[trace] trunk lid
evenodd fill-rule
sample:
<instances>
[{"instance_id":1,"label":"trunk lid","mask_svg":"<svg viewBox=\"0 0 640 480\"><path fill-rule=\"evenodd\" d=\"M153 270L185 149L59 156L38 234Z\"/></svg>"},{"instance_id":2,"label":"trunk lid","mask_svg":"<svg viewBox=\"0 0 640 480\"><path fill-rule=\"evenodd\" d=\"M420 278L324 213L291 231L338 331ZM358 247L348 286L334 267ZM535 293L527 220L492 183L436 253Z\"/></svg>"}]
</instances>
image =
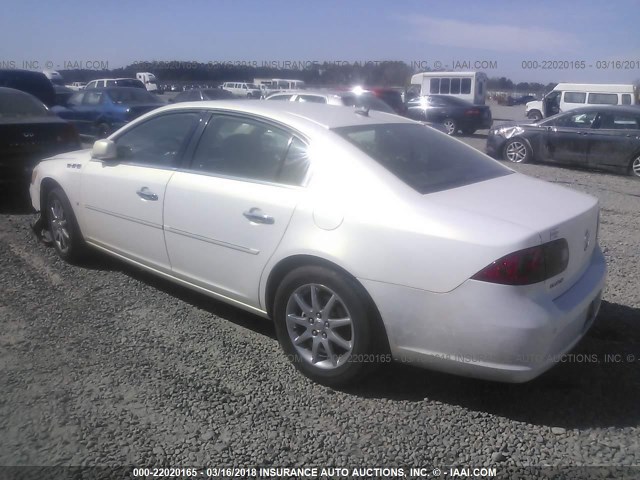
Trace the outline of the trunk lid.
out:
<instances>
[{"instance_id":1,"label":"trunk lid","mask_svg":"<svg viewBox=\"0 0 640 480\"><path fill-rule=\"evenodd\" d=\"M545 281L546 288L555 298L570 288L586 270L597 243L599 207L597 198L563 187L515 173L497 178L457 188L425 195L429 201L469 212L479 216L501 220L529 229L539 235L541 244L560 238L566 239L569 249L569 262L565 271Z\"/></svg>"}]
</instances>

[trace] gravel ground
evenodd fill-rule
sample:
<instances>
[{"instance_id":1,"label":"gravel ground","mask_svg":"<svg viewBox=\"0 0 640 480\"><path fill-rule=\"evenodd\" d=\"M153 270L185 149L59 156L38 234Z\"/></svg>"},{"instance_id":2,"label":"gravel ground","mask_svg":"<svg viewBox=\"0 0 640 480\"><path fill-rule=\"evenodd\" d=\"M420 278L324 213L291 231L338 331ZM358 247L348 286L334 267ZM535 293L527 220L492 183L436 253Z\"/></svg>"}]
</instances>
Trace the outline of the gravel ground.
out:
<instances>
[{"instance_id":1,"label":"gravel ground","mask_svg":"<svg viewBox=\"0 0 640 480\"><path fill-rule=\"evenodd\" d=\"M640 240L640 182L620 176L538 165L521 165L516 170L598 196L602 204L601 242L609 265L609 278L600 315L593 328L568 359L535 381L520 385L505 385L430 372L403 365L387 366L363 385L343 391L327 389L303 378L283 357L270 322L196 294L100 255L82 268L66 264L32 236L28 223L34 218L23 200L3 197L0 206L0 465L33 465L310 466L495 466L499 469L527 465L640 465L640 268L638 264ZM605 354L621 354L619 362L605 362ZM473 144L483 137L466 140Z\"/></svg>"}]
</instances>

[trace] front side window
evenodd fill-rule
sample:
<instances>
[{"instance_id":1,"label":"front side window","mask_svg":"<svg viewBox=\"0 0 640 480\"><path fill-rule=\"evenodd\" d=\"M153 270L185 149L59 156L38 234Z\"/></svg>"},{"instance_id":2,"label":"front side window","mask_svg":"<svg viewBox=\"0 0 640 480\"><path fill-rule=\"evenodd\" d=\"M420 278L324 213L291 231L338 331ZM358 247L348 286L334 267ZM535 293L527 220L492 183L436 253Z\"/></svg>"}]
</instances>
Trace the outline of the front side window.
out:
<instances>
[{"instance_id":1,"label":"front side window","mask_svg":"<svg viewBox=\"0 0 640 480\"><path fill-rule=\"evenodd\" d=\"M450 79L448 78L442 78L440 84L440 93L443 94L449 94L450 92Z\"/></svg>"},{"instance_id":2,"label":"front side window","mask_svg":"<svg viewBox=\"0 0 640 480\"><path fill-rule=\"evenodd\" d=\"M453 94L459 94L460 92L461 79L457 78L453 78L451 79L450 88L450 93Z\"/></svg>"},{"instance_id":3,"label":"front side window","mask_svg":"<svg viewBox=\"0 0 640 480\"><path fill-rule=\"evenodd\" d=\"M440 92L440 79L438 78L432 78L430 82L430 93L433 94L439 94Z\"/></svg>"},{"instance_id":4,"label":"front side window","mask_svg":"<svg viewBox=\"0 0 640 480\"><path fill-rule=\"evenodd\" d=\"M189 138L199 119L199 115L191 112L167 114L153 118L129 130L115 140L119 160L125 163L139 164L149 166L167 168L176 167L181 152Z\"/></svg>"},{"instance_id":5,"label":"front side window","mask_svg":"<svg viewBox=\"0 0 640 480\"><path fill-rule=\"evenodd\" d=\"M470 94L471 92L471 79L469 78L463 78L461 81L461 93L464 94Z\"/></svg>"},{"instance_id":6,"label":"front side window","mask_svg":"<svg viewBox=\"0 0 640 480\"><path fill-rule=\"evenodd\" d=\"M597 111L587 111L589 112L571 113L567 114L560 117L551 122L552 125L560 127L577 128L591 128L592 125L597 115Z\"/></svg>"},{"instance_id":7,"label":"front side window","mask_svg":"<svg viewBox=\"0 0 640 480\"><path fill-rule=\"evenodd\" d=\"M617 94L595 93L589 93L588 98L588 104L601 104L618 105L618 98Z\"/></svg>"},{"instance_id":8,"label":"front side window","mask_svg":"<svg viewBox=\"0 0 640 480\"><path fill-rule=\"evenodd\" d=\"M200 140L195 152L191 168L196 171L245 179L292 185L300 185L305 177L308 166L308 159L306 151L306 144L287 131L262 122L249 119L226 116L218 116L211 119Z\"/></svg>"},{"instance_id":9,"label":"front side window","mask_svg":"<svg viewBox=\"0 0 640 480\"><path fill-rule=\"evenodd\" d=\"M567 103L577 103L584 104L586 100L586 93L584 92L565 92L564 97L564 101Z\"/></svg>"},{"instance_id":10,"label":"front side window","mask_svg":"<svg viewBox=\"0 0 640 480\"><path fill-rule=\"evenodd\" d=\"M426 194L462 186L510 174L512 171L482 154L475 149L423 125L402 123L403 124L383 124L335 128L334 131L361 150L406 184L422 194Z\"/></svg>"}]
</instances>

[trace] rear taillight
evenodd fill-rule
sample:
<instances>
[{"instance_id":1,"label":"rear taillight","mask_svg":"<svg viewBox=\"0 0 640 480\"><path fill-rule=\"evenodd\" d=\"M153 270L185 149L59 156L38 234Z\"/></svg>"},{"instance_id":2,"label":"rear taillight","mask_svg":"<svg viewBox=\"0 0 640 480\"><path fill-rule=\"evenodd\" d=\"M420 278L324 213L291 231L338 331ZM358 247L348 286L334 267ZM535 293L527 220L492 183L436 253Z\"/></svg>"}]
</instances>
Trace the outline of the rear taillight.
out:
<instances>
[{"instance_id":1,"label":"rear taillight","mask_svg":"<svg viewBox=\"0 0 640 480\"><path fill-rule=\"evenodd\" d=\"M507 255L492 263L476 274L472 278L476 280L507 285L527 285L544 281L557 275L566 269L569 261L569 251L567 241L562 238L542 245L521 250Z\"/></svg>"},{"instance_id":2,"label":"rear taillight","mask_svg":"<svg viewBox=\"0 0 640 480\"><path fill-rule=\"evenodd\" d=\"M480 115L481 111L478 109L467 109L469 110L465 110L464 114L467 115Z\"/></svg>"}]
</instances>

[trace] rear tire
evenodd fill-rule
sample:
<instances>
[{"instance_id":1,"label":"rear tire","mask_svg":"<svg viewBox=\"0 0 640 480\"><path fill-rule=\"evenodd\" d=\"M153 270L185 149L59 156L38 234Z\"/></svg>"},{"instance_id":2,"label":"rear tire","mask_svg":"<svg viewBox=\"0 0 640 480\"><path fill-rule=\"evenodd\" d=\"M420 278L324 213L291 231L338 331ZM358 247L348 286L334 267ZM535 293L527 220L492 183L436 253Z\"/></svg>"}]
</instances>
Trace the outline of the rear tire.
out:
<instances>
[{"instance_id":1,"label":"rear tire","mask_svg":"<svg viewBox=\"0 0 640 480\"><path fill-rule=\"evenodd\" d=\"M640 155L639 155L630 162L629 169L629 174L633 177L639 180L640 180Z\"/></svg>"},{"instance_id":2,"label":"rear tire","mask_svg":"<svg viewBox=\"0 0 640 480\"><path fill-rule=\"evenodd\" d=\"M390 355L379 351L376 345L376 330L370 302L359 284L348 276L321 266L306 266L295 269L285 276L276 292L274 306L274 319L277 336L281 346L289 359L300 372L317 383L335 387L360 381L380 363L390 362Z\"/></svg>"},{"instance_id":3,"label":"rear tire","mask_svg":"<svg viewBox=\"0 0 640 480\"><path fill-rule=\"evenodd\" d=\"M452 136L456 134L458 130L458 126L456 121L452 118L448 118L443 121L443 125L447 134L451 136Z\"/></svg>"},{"instance_id":4,"label":"rear tire","mask_svg":"<svg viewBox=\"0 0 640 480\"><path fill-rule=\"evenodd\" d=\"M528 118L534 121L538 121L542 119L543 117L541 113L537 110L533 110L527 114L527 118Z\"/></svg>"},{"instance_id":5,"label":"rear tire","mask_svg":"<svg viewBox=\"0 0 640 480\"><path fill-rule=\"evenodd\" d=\"M46 209L46 215L48 227L52 238L54 248L60 257L64 260L70 263L75 263L82 259L86 253L86 245L83 239L70 203L62 188L56 187L49 192L47 196Z\"/></svg>"}]
</instances>

